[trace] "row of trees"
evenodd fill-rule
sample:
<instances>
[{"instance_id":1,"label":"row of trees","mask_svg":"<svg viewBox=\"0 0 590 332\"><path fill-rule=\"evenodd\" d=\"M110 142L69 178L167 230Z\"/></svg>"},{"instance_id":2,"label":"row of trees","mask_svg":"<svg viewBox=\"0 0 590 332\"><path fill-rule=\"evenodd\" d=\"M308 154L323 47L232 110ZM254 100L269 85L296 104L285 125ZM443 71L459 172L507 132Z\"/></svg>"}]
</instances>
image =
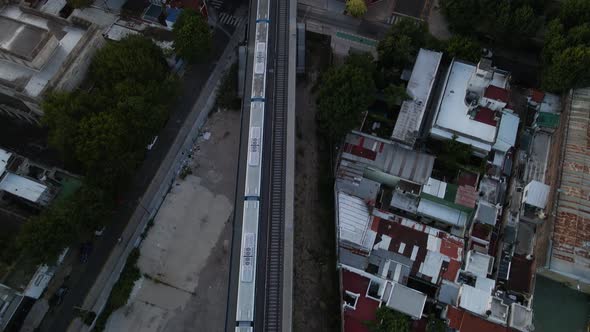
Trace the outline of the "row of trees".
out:
<instances>
[{"instance_id":1,"label":"row of trees","mask_svg":"<svg viewBox=\"0 0 590 332\"><path fill-rule=\"evenodd\" d=\"M589 86L590 82L590 0L568 0L563 2L559 16L548 23L546 31L544 47L542 52L543 74L543 86L549 90L559 92L572 88Z\"/></svg>"},{"instance_id":2,"label":"row of trees","mask_svg":"<svg viewBox=\"0 0 590 332\"><path fill-rule=\"evenodd\" d=\"M512 46L518 46L535 35L542 23L541 17L546 9L546 0L441 0L440 5L452 31L463 35L472 36L481 35L490 36L498 42Z\"/></svg>"},{"instance_id":3,"label":"row of trees","mask_svg":"<svg viewBox=\"0 0 590 332\"><path fill-rule=\"evenodd\" d=\"M76 241L80 235L101 227L113 207L115 199L141 161L147 144L167 120L170 103L174 100L177 82L170 74L162 50L149 39L135 34L117 42L110 43L96 53L89 68L88 80L92 87L89 91L57 92L48 95L42 106L44 110L43 124L48 128L49 144L61 152L66 164L81 170L85 177L84 185L71 199L55 202L38 216L26 222L17 239L17 247L36 262L47 262L56 257L63 248Z\"/></svg>"}]
</instances>

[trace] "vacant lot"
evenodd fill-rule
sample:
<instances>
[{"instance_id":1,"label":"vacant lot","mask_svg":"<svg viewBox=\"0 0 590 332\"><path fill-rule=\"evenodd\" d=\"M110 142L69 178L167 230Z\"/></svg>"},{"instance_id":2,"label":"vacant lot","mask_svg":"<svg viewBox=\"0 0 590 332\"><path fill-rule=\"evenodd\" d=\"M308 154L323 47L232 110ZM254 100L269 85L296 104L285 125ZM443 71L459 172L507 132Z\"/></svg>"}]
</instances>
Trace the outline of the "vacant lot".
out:
<instances>
[{"instance_id":1,"label":"vacant lot","mask_svg":"<svg viewBox=\"0 0 590 332\"><path fill-rule=\"evenodd\" d=\"M335 229L333 213L333 184L330 169L330 146L321 140L316 131L315 110L315 103L311 90L318 68L325 68L326 60L314 55L317 54L327 55L325 50L331 47L323 41L311 39L308 43L311 55L308 59L310 64L308 80L299 80L297 86L296 114L297 118L295 220L294 291L294 331L339 331L340 320L338 286L338 276L336 270L335 241Z\"/></svg>"},{"instance_id":2,"label":"vacant lot","mask_svg":"<svg viewBox=\"0 0 590 332\"><path fill-rule=\"evenodd\" d=\"M186 177L178 179L167 196L155 220L154 224L140 248L141 253L138 263L143 276L136 284L127 305L114 313L107 324L107 331L222 331L224 327L228 278L229 256L227 250L231 226L230 219L233 212L240 112L224 111L213 114L203 130L204 134L194 146L190 171L185 173Z\"/></svg>"}]
</instances>

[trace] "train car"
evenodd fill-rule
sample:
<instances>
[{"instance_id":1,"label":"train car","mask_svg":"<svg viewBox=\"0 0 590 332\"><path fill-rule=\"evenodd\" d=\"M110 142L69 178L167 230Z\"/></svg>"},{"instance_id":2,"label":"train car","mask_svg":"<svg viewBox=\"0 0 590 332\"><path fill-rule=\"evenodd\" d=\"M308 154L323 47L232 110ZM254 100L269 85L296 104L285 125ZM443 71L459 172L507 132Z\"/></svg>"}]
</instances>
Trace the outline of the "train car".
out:
<instances>
[{"instance_id":1,"label":"train car","mask_svg":"<svg viewBox=\"0 0 590 332\"><path fill-rule=\"evenodd\" d=\"M254 45L254 62L251 95L247 158L241 242L241 248L235 332L253 332L255 308L257 243L258 239L259 217L259 208L261 192L262 174L262 159L264 124L265 102L269 22L269 0L258 0L257 8L256 31Z\"/></svg>"},{"instance_id":2,"label":"train car","mask_svg":"<svg viewBox=\"0 0 590 332\"><path fill-rule=\"evenodd\" d=\"M236 315L237 326L245 325L253 321L254 317L255 297L256 263L258 232L259 204L258 200L248 200L244 202L243 214L242 237L239 276L239 282L237 302L237 317Z\"/></svg>"}]
</instances>

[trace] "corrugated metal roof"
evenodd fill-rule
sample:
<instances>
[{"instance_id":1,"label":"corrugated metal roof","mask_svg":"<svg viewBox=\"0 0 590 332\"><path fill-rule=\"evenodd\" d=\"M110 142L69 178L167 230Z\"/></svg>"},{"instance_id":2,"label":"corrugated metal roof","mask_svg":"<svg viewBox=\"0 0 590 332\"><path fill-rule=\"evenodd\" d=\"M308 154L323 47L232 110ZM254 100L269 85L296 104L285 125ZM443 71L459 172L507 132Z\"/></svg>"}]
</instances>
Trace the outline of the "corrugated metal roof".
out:
<instances>
[{"instance_id":1,"label":"corrugated metal roof","mask_svg":"<svg viewBox=\"0 0 590 332\"><path fill-rule=\"evenodd\" d=\"M396 139L413 146L420 130L427 104L430 98L431 93L442 57L442 53L423 49L420 49L406 90L412 99L403 102L401 109L392 134L392 139Z\"/></svg>"},{"instance_id":2,"label":"corrugated metal roof","mask_svg":"<svg viewBox=\"0 0 590 332\"><path fill-rule=\"evenodd\" d=\"M420 319L422 315L427 297L424 293L418 291L398 283L393 283L393 288L389 299L386 305L388 307L417 319Z\"/></svg>"},{"instance_id":3,"label":"corrugated metal roof","mask_svg":"<svg viewBox=\"0 0 590 332\"><path fill-rule=\"evenodd\" d=\"M590 88L574 90L568 116L567 130L564 144L565 152L561 169L561 176L560 191L557 204L557 217L554 222L553 251L552 250L551 268L559 272L567 273L581 279L590 280L590 270L590 164L589 155L590 139L588 133L590 129Z\"/></svg>"},{"instance_id":4,"label":"corrugated metal roof","mask_svg":"<svg viewBox=\"0 0 590 332\"><path fill-rule=\"evenodd\" d=\"M47 186L42 184L18 175L11 173L7 173L5 177L0 181L0 190L3 190L12 194L30 201L36 203L47 189Z\"/></svg>"},{"instance_id":5,"label":"corrugated metal roof","mask_svg":"<svg viewBox=\"0 0 590 332\"><path fill-rule=\"evenodd\" d=\"M9 159L12 155L12 154L2 149L0 149L0 177L2 176L5 171Z\"/></svg>"},{"instance_id":6,"label":"corrugated metal roof","mask_svg":"<svg viewBox=\"0 0 590 332\"><path fill-rule=\"evenodd\" d=\"M368 239L373 232L369 230L370 216L367 204L361 199L342 192L338 192L338 224L340 236L340 240L347 241L358 246L366 249L370 249L373 243Z\"/></svg>"},{"instance_id":7,"label":"corrugated metal roof","mask_svg":"<svg viewBox=\"0 0 590 332\"><path fill-rule=\"evenodd\" d=\"M507 112L503 112L500 123L495 144L494 145L494 149L505 152L509 149L515 145L517 135L518 131L519 122L519 118L517 115Z\"/></svg>"},{"instance_id":8,"label":"corrugated metal roof","mask_svg":"<svg viewBox=\"0 0 590 332\"><path fill-rule=\"evenodd\" d=\"M472 286L464 284L461 289L461 293L459 302L459 306L471 312L481 315L485 315L491 304L491 295L490 293Z\"/></svg>"}]
</instances>

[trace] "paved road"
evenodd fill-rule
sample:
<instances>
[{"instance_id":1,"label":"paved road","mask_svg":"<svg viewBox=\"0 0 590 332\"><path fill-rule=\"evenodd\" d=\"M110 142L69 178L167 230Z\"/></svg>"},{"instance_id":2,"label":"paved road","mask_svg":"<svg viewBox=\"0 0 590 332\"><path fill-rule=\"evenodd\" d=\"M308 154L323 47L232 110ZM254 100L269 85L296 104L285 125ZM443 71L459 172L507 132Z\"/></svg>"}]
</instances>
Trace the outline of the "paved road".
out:
<instances>
[{"instance_id":1,"label":"paved road","mask_svg":"<svg viewBox=\"0 0 590 332\"><path fill-rule=\"evenodd\" d=\"M68 284L71 290L64 300L62 304L44 319L40 327L40 331L52 332L57 331L65 331L75 316L73 307L81 305L109 256L112 249L117 244L117 240L125 228L132 214L138 207L137 203L144 193L162 162L199 95L197 92L201 90L215 66L215 62L191 66L186 70L183 81L181 95L176 102L170 117L165 127L160 133L156 146L146 154L145 161L135 175L128 189L119 199L122 203L114 213L111 223L99 241L95 243L93 252L85 266L80 272L71 275ZM217 59L223 51L229 39L223 31L216 29L213 38L214 42L213 59Z\"/></svg>"}]
</instances>

